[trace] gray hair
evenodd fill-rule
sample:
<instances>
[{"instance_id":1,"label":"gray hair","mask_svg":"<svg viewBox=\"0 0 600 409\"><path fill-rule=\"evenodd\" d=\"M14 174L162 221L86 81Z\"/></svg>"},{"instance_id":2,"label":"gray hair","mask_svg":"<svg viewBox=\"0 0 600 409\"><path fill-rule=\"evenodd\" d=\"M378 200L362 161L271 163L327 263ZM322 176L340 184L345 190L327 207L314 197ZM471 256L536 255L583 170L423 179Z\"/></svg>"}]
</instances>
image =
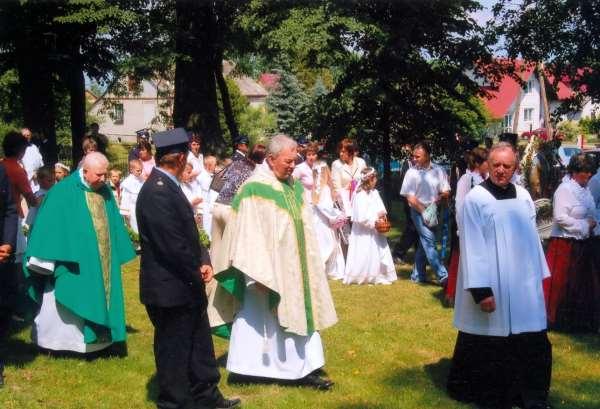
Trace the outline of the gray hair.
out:
<instances>
[{"instance_id":1,"label":"gray hair","mask_svg":"<svg viewBox=\"0 0 600 409\"><path fill-rule=\"evenodd\" d=\"M84 169L96 168L101 167L108 167L109 163L108 159L102 153L98 152L90 152L85 156L83 160L82 167Z\"/></svg>"},{"instance_id":2,"label":"gray hair","mask_svg":"<svg viewBox=\"0 0 600 409\"><path fill-rule=\"evenodd\" d=\"M288 149L297 149L297 142L288 136L283 134L278 134L273 136L270 141L267 150L267 154L272 157L277 157L283 150Z\"/></svg>"},{"instance_id":3,"label":"gray hair","mask_svg":"<svg viewBox=\"0 0 600 409\"><path fill-rule=\"evenodd\" d=\"M491 147L488 153L488 160L489 160L494 152L500 150L510 150L514 155L515 153L515 158L516 160L517 151L515 147L511 144L508 142L503 141L495 144Z\"/></svg>"}]
</instances>

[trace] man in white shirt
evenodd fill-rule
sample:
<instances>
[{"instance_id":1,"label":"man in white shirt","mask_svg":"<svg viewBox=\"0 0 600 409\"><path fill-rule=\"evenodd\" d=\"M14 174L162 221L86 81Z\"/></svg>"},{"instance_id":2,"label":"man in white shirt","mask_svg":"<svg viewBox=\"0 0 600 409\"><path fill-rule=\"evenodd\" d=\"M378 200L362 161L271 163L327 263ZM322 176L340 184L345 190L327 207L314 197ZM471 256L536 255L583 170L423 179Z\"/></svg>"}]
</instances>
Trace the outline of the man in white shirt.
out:
<instances>
[{"instance_id":1,"label":"man in white shirt","mask_svg":"<svg viewBox=\"0 0 600 409\"><path fill-rule=\"evenodd\" d=\"M491 149L488 159L490 177L467 194L460 219L460 266L457 284L454 324L459 331L447 385L449 394L457 400L471 402L487 407L506 408L517 406L527 409L550 409L546 401L550 384L552 359L551 347L546 334L546 311L541 280L550 275L535 223L535 208L528 191L510 182L516 167L516 152L510 144L500 143Z\"/></svg>"},{"instance_id":2,"label":"man in white shirt","mask_svg":"<svg viewBox=\"0 0 600 409\"><path fill-rule=\"evenodd\" d=\"M419 245L415 254L415 262L411 276L411 280L417 282L426 282L426 265L428 261L436 274L440 284L444 287L446 286L448 273L437 251L435 244L435 233L432 229L437 223L431 219L425 219L422 214L426 211L436 214L435 204L448 199L450 191L447 175L441 167L432 163L430 159L430 148L427 144L422 142L415 145L413 149L413 166L407 170L401 189L400 194L405 197L411 209L411 217L419 236Z\"/></svg>"},{"instance_id":3,"label":"man in white shirt","mask_svg":"<svg viewBox=\"0 0 600 409\"><path fill-rule=\"evenodd\" d=\"M21 134L27 139L28 143L25 153L21 161L25 170L27 173L28 179L33 192L35 193L39 188L36 178L36 171L44 165L42 156L37 146L31 142L32 136L32 131L28 128L21 129Z\"/></svg>"}]
</instances>

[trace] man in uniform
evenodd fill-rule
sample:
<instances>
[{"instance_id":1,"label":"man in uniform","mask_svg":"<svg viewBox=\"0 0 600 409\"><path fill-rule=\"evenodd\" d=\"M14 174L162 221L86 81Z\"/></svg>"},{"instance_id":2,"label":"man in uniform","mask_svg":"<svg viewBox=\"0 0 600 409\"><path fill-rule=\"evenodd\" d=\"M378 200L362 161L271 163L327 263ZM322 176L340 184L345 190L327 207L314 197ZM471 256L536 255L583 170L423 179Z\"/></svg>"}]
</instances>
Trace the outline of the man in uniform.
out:
<instances>
[{"instance_id":1,"label":"man in uniform","mask_svg":"<svg viewBox=\"0 0 600 409\"><path fill-rule=\"evenodd\" d=\"M137 217L141 243L140 297L155 328L154 349L159 389L157 405L158 409L201 409L232 408L241 404L239 399L228 400L224 398L218 388L220 376L214 354L214 349L206 311L207 305L205 286L212 278L213 273L207 249L201 246L192 208L182 191L178 180L185 168L188 149L188 136L183 128L154 134L157 164L139 193L137 204Z\"/></svg>"},{"instance_id":2,"label":"man in uniform","mask_svg":"<svg viewBox=\"0 0 600 409\"><path fill-rule=\"evenodd\" d=\"M247 136L240 134L234 141L234 152L232 156L232 161L240 160L246 157L249 150L249 140Z\"/></svg>"}]
</instances>

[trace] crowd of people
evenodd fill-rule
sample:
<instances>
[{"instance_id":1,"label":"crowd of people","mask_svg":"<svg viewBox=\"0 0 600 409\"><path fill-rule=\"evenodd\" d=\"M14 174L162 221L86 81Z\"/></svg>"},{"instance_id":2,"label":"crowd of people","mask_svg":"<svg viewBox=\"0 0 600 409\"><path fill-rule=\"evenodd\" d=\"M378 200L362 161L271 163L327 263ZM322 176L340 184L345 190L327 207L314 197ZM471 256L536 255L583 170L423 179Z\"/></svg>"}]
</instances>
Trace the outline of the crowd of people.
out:
<instances>
[{"instance_id":1,"label":"crowd of people","mask_svg":"<svg viewBox=\"0 0 600 409\"><path fill-rule=\"evenodd\" d=\"M274 135L267 145L254 144L242 135L233 141L233 155L225 159L202 153L202 135L179 128L151 135L142 132L129 156L129 175L111 168L104 153L107 143L96 128L83 142L84 157L73 172L62 163L46 167L28 129L8 133L3 142L4 157L0 171L0 206L3 236L0 243L1 285L0 337L6 334L11 320L24 318L33 310L32 339L43 350L94 353L126 340L124 300L120 268L140 252L140 295L154 329L154 349L159 387L158 408L232 408L241 402L221 395L211 333L230 339L226 366L232 382L277 382L329 390L334 383L324 375L325 356L320 332L338 322L328 279L351 285L392 285L397 279L396 264L407 261L410 247L415 247L411 281L428 283L427 263L455 309L454 324L459 331L448 381L448 391L454 399L500 408L518 404L527 409L546 409L553 358L546 328L597 332L600 328L600 259L596 252L600 203L600 176L585 154L574 156L553 198L553 228L545 253L536 226L536 207L527 190L520 185L518 154L514 146L503 141L488 149L471 145L466 151L464 169L453 168L455 184L446 170L432 161L430 146L423 141L403 149L407 156L401 170L404 232L392 252L385 234L390 228L390 216L377 190L378 172L359 156L357 144L346 137L338 144L338 158L330 164L323 144ZM443 222L441 208L450 208L453 215L451 248L448 266L438 250L435 231ZM203 230L211 241L208 249L198 237ZM27 293L34 307L20 300ZM139 237L136 249L129 237Z\"/></svg>"}]
</instances>

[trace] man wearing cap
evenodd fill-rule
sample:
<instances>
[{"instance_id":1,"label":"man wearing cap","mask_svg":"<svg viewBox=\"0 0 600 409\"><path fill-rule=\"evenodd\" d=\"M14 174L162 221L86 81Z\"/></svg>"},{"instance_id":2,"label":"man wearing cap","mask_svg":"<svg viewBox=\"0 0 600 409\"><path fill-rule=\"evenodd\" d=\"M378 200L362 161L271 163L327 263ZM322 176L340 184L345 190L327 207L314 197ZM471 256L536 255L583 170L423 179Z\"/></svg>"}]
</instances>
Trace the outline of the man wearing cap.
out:
<instances>
[{"instance_id":1,"label":"man wearing cap","mask_svg":"<svg viewBox=\"0 0 600 409\"><path fill-rule=\"evenodd\" d=\"M232 161L240 160L246 157L249 150L249 140L246 135L240 134L234 141L234 148L235 150L232 156Z\"/></svg>"},{"instance_id":2,"label":"man wearing cap","mask_svg":"<svg viewBox=\"0 0 600 409\"><path fill-rule=\"evenodd\" d=\"M296 154L296 158L295 163L296 166L304 162L306 153L306 148L309 142L304 136L302 136L297 139L298 149Z\"/></svg>"},{"instance_id":3,"label":"man wearing cap","mask_svg":"<svg viewBox=\"0 0 600 409\"><path fill-rule=\"evenodd\" d=\"M189 142L185 129L178 128L173 130L155 134L153 138L156 148L157 166L153 170L139 193L137 204L137 217L141 243L140 297L155 328L154 339L154 349L159 389L157 404L158 409L185 408L203 409L232 408L241 404L239 399L228 400L223 397L218 387L220 376L214 354L214 349L206 311L207 305L205 286L212 278L213 273L207 249L201 246L192 208L182 191L178 180L185 168Z\"/></svg>"},{"instance_id":4,"label":"man wearing cap","mask_svg":"<svg viewBox=\"0 0 600 409\"><path fill-rule=\"evenodd\" d=\"M128 162L135 159L139 159L139 145L142 140L149 141L149 134L147 130L146 129L142 129L137 131L136 132L136 144L133 149L129 152L128 157Z\"/></svg>"},{"instance_id":5,"label":"man wearing cap","mask_svg":"<svg viewBox=\"0 0 600 409\"><path fill-rule=\"evenodd\" d=\"M35 320L32 333L34 340L40 347L51 350L87 353L104 349L112 343L125 341L126 335L121 266L136 256L114 197L105 181L108 169L108 160L100 152L92 152L85 156L80 170L65 178L48 192L38 211L35 224L30 232L25 258L28 262L25 271L29 295L41 306Z\"/></svg>"}]
</instances>

